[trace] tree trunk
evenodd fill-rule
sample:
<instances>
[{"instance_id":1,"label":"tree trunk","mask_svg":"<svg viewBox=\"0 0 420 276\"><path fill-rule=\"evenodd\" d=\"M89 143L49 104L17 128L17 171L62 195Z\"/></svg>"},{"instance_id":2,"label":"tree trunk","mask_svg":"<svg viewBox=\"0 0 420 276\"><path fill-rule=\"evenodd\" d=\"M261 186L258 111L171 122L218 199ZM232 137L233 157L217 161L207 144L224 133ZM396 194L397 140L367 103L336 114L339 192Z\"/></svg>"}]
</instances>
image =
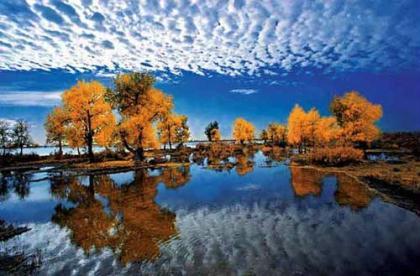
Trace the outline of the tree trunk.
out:
<instances>
[{"instance_id":1,"label":"tree trunk","mask_svg":"<svg viewBox=\"0 0 420 276\"><path fill-rule=\"evenodd\" d=\"M24 155L23 154L23 144L21 144L20 147L20 156Z\"/></svg>"},{"instance_id":2,"label":"tree trunk","mask_svg":"<svg viewBox=\"0 0 420 276\"><path fill-rule=\"evenodd\" d=\"M59 144L59 151L58 152L59 156L62 156L63 152L62 147L62 141L60 138L59 142L58 146Z\"/></svg>"},{"instance_id":3,"label":"tree trunk","mask_svg":"<svg viewBox=\"0 0 420 276\"><path fill-rule=\"evenodd\" d=\"M93 144L93 138L91 134L89 133L87 138L88 154L89 162L93 162L94 161Z\"/></svg>"},{"instance_id":4,"label":"tree trunk","mask_svg":"<svg viewBox=\"0 0 420 276\"><path fill-rule=\"evenodd\" d=\"M171 134L171 130L169 126L168 129L168 139L169 149L172 150Z\"/></svg>"},{"instance_id":5,"label":"tree trunk","mask_svg":"<svg viewBox=\"0 0 420 276\"><path fill-rule=\"evenodd\" d=\"M93 162L94 161L93 146L93 134L91 122L91 117L89 111L87 112L88 126L88 127L86 135L86 140L88 148L88 154L89 162Z\"/></svg>"},{"instance_id":6,"label":"tree trunk","mask_svg":"<svg viewBox=\"0 0 420 276\"><path fill-rule=\"evenodd\" d=\"M144 155L144 151L143 147L138 147L135 151L135 161L144 161L145 157Z\"/></svg>"},{"instance_id":7,"label":"tree trunk","mask_svg":"<svg viewBox=\"0 0 420 276\"><path fill-rule=\"evenodd\" d=\"M80 148L78 147L77 147L77 151L79 158L81 154L80 152Z\"/></svg>"}]
</instances>

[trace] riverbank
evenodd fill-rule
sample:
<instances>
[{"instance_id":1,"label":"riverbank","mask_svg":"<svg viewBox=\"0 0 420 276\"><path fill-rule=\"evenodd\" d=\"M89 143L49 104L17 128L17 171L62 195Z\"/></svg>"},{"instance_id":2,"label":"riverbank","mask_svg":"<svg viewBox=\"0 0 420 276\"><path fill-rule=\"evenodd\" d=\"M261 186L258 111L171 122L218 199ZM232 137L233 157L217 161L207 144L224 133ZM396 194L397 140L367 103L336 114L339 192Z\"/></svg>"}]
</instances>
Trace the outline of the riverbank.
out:
<instances>
[{"instance_id":1,"label":"riverbank","mask_svg":"<svg viewBox=\"0 0 420 276\"><path fill-rule=\"evenodd\" d=\"M310 167L328 173L343 173L369 183L381 183L380 186L389 186L390 190L398 188L411 193L420 193L420 161L416 160L413 155L408 154L400 155L399 161L380 161L364 160L356 164L351 164L343 166L325 166L313 164L302 164L293 160L299 160L290 150L277 147L272 148L260 145L255 145L244 147L232 144L216 144L199 145L195 148L184 147L180 150L154 150L146 152L146 160L142 162L135 162L130 154L101 153L97 155L97 162L90 163L85 155L80 157L67 155L61 157L49 156L33 161L19 162L0 168L0 171L13 171L17 170L24 171L44 169L46 171L73 171L83 173L113 172L138 169L180 166L190 164L190 160L201 165L207 157L208 162L207 166L211 169L231 169L236 165L247 166L249 156L260 150L268 159L277 161L291 159L291 166ZM227 161L231 157L238 159L235 163Z\"/></svg>"}]
</instances>

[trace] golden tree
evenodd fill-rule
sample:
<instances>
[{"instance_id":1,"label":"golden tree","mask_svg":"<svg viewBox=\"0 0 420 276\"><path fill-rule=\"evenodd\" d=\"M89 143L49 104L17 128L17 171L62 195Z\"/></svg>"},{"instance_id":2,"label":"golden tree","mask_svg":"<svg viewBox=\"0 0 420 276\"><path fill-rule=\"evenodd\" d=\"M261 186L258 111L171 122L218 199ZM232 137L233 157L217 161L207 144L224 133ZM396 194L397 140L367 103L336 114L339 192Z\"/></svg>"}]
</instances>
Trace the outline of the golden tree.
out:
<instances>
[{"instance_id":1,"label":"golden tree","mask_svg":"<svg viewBox=\"0 0 420 276\"><path fill-rule=\"evenodd\" d=\"M67 124L65 128L65 136L68 146L74 149L77 149L78 154L80 155L80 148L84 147L85 145L84 131L82 126L81 125L74 122L71 124Z\"/></svg>"},{"instance_id":2,"label":"golden tree","mask_svg":"<svg viewBox=\"0 0 420 276\"><path fill-rule=\"evenodd\" d=\"M315 142L315 131L320 117L319 113L314 107L306 113L299 105L295 105L290 114L288 120L288 132L287 139L289 144L297 146L300 152L305 149L309 146L314 146Z\"/></svg>"},{"instance_id":3,"label":"golden tree","mask_svg":"<svg viewBox=\"0 0 420 276\"><path fill-rule=\"evenodd\" d=\"M107 97L119 111L121 116L119 127L120 138L125 147L131 152L135 154L135 159L139 161L144 160L144 148L154 148L158 146L158 142L155 133L155 124L167 116L171 111L173 105L172 98L161 91L153 87L155 80L153 76L147 73L140 73L136 72L119 75L114 80L115 86L115 90L108 90Z\"/></svg>"},{"instance_id":4,"label":"golden tree","mask_svg":"<svg viewBox=\"0 0 420 276\"><path fill-rule=\"evenodd\" d=\"M115 129L115 117L112 111L111 105L105 101L105 95L106 89L102 84L96 81L88 82L80 81L74 86L63 93L63 104L65 112L68 114L69 122L69 127L75 129L81 128L83 131L84 142L87 147L90 161L93 161L94 157L93 150L93 143L97 143L102 146L106 146L108 144L102 139L97 139L98 136L105 137L111 136Z\"/></svg>"},{"instance_id":5,"label":"golden tree","mask_svg":"<svg viewBox=\"0 0 420 276\"><path fill-rule=\"evenodd\" d=\"M246 142L251 143L254 138L255 126L254 128L253 124L242 118L238 118L234 121L233 128L233 138L237 141L235 142L240 142L242 145Z\"/></svg>"},{"instance_id":6,"label":"golden tree","mask_svg":"<svg viewBox=\"0 0 420 276\"><path fill-rule=\"evenodd\" d=\"M286 126L281 124L276 123L273 123L269 124L266 131L268 140L271 140L272 144L278 144L282 143L286 141L286 130L287 130Z\"/></svg>"},{"instance_id":7,"label":"golden tree","mask_svg":"<svg viewBox=\"0 0 420 276\"><path fill-rule=\"evenodd\" d=\"M159 141L166 146L167 143L172 150L172 144L175 143L182 144L188 141L190 135L189 130L187 123L188 118L184 115L176 115L171 113L166 116L159 122L157 126L158 130Z\"/></svg>"},{"instance_id":8,"label":"golden tree","mask_svg":"<svg viewBox=\"0 0 420 276\"><path fill-rule=\"evenodd\" d=\"M210 133L211 141L213 141L217 142L221 140L221 136L220 131L218 128L215 128L211 130Z\"/></svg>"},{"instance_id":9,"label":"golden tree","mask_svg":"<svg viewBox=\"0 0 420 276\"><path fill-rule=\"evenodd\" d=\"M345 143L369 143L378 138L380 134L380 130L375 124L382 116L382 109L381 105L371 103L364 97L354 90L341 97L335 97L330 106L331 110L336 117L338 123L342 129L342 137Z\"/></svg>"},{"instance_id":10,"label":"golden tree","mask_svg":"<svg viewBox=\"0 0 420 276\"><path fill-rule=\"evenodd\" d=\"M319 146L328 146L332 144L330 143L337 143L340 137L341 133L341 129L337 122L336 118L331 116L329 117L323 117L319 119L316 125L314 133L315 144Z\"/></svg>"},{"instance_id":11,"label":"golden tree","mask_svg":"<svg viewBox=\"0 0 420 276\"><path fill-rule=\"evenodd\" d=\"M47 143L57 143L59 150L57 154L62 155L63 151L62 150L63 143L65 139L66 133L65 125L68 119L68 115L62 107L55 107L47 117L46 121L44 125L46 131Z\"/></svg>"}]
</instances>

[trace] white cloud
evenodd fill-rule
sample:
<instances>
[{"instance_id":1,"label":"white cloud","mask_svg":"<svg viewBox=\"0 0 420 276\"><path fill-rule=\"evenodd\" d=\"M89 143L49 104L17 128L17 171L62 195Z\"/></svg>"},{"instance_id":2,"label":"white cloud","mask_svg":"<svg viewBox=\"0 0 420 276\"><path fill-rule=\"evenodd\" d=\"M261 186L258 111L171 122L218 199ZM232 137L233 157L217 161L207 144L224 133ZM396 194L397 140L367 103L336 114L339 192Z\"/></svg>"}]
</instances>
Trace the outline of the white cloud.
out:
<instances>
[{"instance_id":1,"label":"white cloud","mask_svg":"<svg viewBox=\"0 0 420 276\"><path fill-rule=\"evenodd\" d=\"M56 68L84 72L101 67L110 71L121 70L155 70L179 73L181 69L199 74L211 71L230 75L263 73L269 75L273 74L267 67L278 67L286 71L314 67L326 72L365 70L396 70L400 68L414 68L418 63L415 58L419 53L420 41L420 25L415 13L416 1L393 1L377 4L363 0L344 2L339 0L323 1L232 0L216 2L212 0L192 1L187 0L163 1L122 1L118 0L100 1L67 0L63 1L50 1L30 0L29 4L6 0L0 2L0 69L11 70L49 69Z\"/></svg>"},{"instance_id":2,"label":"white cloud","mask_svg":"<svg viewBox=\"0 0 420 276\"><path fill-rule=\"evenodd\" d=\"M20 91L16 92L14 91L12 92L0 92L0 105L15 106L54 106L59 104L61 99L61 95L62 91L45 92L35 91L23 91L25 92Z\"/></svg>"},{"instance_id":3,"label":"white cloud","mask_svg":"<svg viewBox=\"0 0 420 276\"><path fill-rule=\"evenodd\" d=\"M12 126L16 124L16 120L4 118L0 118L1 123L2 122L6 122L9 126Z\"/></svg>"},{"instance_id":4,"label":"white cloud","mask_svg":"<svg viewBox=\"0 0 420 276\"><path fill-rule=\"evenodd\" d=\"M254 94L258 92L256 89L234 89L229 91L232 93L236 93L238 94L249 95Z\"/></svg>"}]
</instances>

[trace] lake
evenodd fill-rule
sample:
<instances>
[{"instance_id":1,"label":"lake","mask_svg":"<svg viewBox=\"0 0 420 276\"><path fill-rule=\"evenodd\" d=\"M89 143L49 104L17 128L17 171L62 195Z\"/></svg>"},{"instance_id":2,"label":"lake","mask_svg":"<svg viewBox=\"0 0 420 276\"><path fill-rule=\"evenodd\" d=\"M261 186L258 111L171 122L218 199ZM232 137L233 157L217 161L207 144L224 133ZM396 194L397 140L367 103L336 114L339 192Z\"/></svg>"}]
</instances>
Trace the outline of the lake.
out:
<instances>
[{"instance_id":1,"label":"lake","mask_svg":"<svg viewBox=\"0 0 420 276\"><path fill-rule=\"evenodd\" d=\"M319 275L332 274L336 275L413 274L419 272L418 263L420 256L420 218L414 213L391 204L363 184L343 175L325 175L315 170L288 166L282 161L272 161L258 152L249 160L229 170L218 171L194 164L185 167L132 171L110 174L82 175L66 172L51 172L47 170L5 173L1 178L0 201L0 218L17 225L28 225L31 230L0 245L2 250L23 250L29 253L40 249L43 263L39 274L57 274L62 275L95 273L99 275L134 274L154 274L269 275Z\"/></svg>"}]
</instances>

